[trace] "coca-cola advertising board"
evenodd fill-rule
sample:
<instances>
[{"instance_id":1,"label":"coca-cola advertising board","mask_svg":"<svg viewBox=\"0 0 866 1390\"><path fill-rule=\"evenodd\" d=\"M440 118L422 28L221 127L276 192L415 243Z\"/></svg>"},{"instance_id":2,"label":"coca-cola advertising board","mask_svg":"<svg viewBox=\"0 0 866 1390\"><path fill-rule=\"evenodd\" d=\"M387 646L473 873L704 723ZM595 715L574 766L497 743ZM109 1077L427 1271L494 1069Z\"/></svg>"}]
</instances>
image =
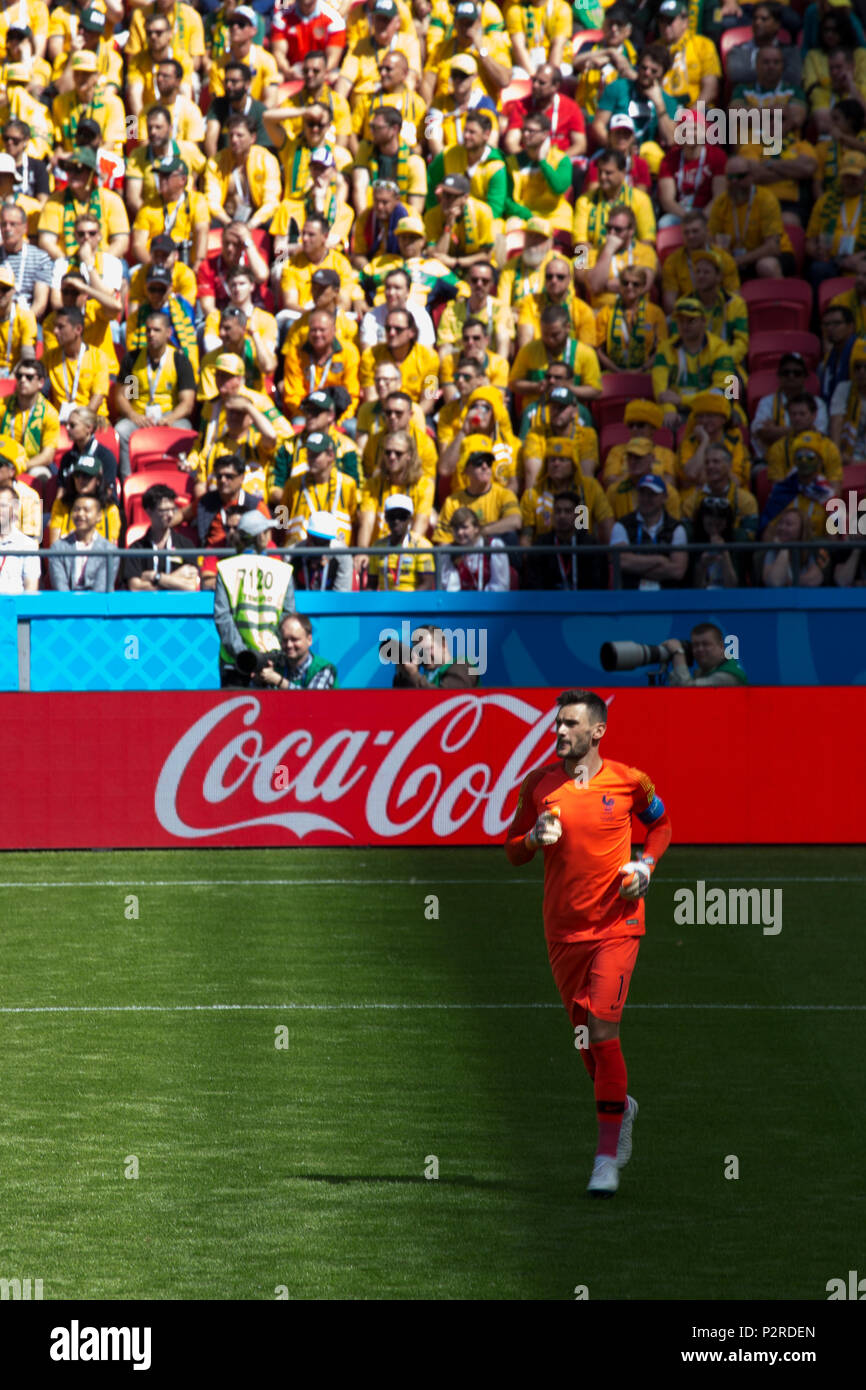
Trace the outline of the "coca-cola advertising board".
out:
<instances>
[{"instance_id":1,"label":"coca-cola advertising board","mask_svg":"<svg viewBox=\"0 0 866 1390\"><path fill-rule=\"evenodd\" d=\"M2 848L74 848L359 845L495 845L503 841L524 775L553 756L554 689L463 692L221 692L0 695L5 742ZM598 691L609 700L609 722L602 753L648 772L671 815L676 843L861 843L866 837L866 741L861 737L866 697L859 688ZM842 759L819 741L822 729L831 729Z\"/></svg>"}]
</instances>

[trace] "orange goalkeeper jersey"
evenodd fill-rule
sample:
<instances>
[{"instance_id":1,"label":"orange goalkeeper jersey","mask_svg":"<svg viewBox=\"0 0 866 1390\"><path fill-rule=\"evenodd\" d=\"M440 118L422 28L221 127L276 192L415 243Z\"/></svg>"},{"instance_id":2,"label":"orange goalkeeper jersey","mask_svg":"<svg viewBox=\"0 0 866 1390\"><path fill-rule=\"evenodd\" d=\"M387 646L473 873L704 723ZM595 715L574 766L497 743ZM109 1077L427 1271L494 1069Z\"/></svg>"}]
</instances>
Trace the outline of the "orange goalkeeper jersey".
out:
<instances>
[{"instance_id":1,"label":"orange goalkeeper jersey","mask_svg":"<svg viewBox=\"0 0 866 1390\"><path fill-rule=\"evenodd\" d=\"M605 760L599 772L588 783L579 783L565 774L559 761L531 772L522 783L517 809L506 841L506 851L512 864L523 864L532 857L522 841L544 811L556 810L562 824L562 835L556 844L542 848L545 863L544 908L545 933L549 942L575 942L645 934L643 900L626 900L619 897L620 867L631 859L632 817L637 816L646 828L667 817L649 776L622 763Z\"/></svg>"}]
</instances>

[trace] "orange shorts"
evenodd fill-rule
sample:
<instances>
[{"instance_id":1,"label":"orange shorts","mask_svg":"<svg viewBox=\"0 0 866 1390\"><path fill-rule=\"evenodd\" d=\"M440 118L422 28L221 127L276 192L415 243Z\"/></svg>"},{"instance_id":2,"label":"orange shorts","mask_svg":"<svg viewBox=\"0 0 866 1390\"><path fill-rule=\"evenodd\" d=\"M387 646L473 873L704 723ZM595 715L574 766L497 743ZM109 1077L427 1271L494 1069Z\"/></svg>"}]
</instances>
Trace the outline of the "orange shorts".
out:
<instances>
[{"instance_id":1,"label":"orange shorts","mask_svg":"<svg viewBox=\"0 0 866 1390\"><path fill-rule=\"evenodd\" d=\"M549 942L549 958L554 978L573 1025L585 1024L588 1011L598 1018L610 1021L619 1021L627 998L631 976L635 965L641 940L640 936L610 938L589 942Z\"/></svg>"}]
</instances>

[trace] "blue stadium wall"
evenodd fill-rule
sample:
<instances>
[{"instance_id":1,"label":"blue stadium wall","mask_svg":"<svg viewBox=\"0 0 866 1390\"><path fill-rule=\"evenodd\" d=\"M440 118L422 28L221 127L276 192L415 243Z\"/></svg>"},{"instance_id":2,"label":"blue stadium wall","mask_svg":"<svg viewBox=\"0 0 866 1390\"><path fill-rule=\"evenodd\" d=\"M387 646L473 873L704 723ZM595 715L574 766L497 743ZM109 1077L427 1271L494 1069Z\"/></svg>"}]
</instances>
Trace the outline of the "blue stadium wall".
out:
<instances>
[{"instance_id":1,"label":"blue stadium wall","mask_svg":"<svg viewBox=\"0 0 866 1390\"><path fill-rule=\"evenodd\" d=\"M422 601L411 594L300 594L297 605L315 621L315 649L337 663L342 687L367 689L390 686L393 670L378 659L379 642L389 628L399 634L402 622L434 621L486 643L485 686L645 686L647 673L602 674L598 651L605 640L630 639L651 643L686 634L697 621L710 619L738 641L739 655L753 685L857 685L866 683L866 590L822 590L816 591L701 591L645 593L516 593L505 595L431 594ZM0 689L7 691L204 690L217 687L217 645L211 595L47 594L0 599Z\"/></svg>"}]
</instances>

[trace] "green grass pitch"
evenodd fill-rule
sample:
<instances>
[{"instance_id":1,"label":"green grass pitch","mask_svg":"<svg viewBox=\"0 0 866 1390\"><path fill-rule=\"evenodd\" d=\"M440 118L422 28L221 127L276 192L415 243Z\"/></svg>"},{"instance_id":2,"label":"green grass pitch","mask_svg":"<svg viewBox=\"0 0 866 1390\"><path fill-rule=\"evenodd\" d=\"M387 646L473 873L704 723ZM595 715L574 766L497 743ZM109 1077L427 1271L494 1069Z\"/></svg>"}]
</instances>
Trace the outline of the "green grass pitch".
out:
<instances>
[{"instance_id":1,"label":"green grass pitch","mask_svg":"<svg viewBox=\"0 0 866 1390\"><path fill-rule=\"evenodd\" d=\"M862 1266L864 1010L862 930L863 858L860 849L685 849L668 853L648 898L648 924L622 1028L630 1090L641 1103L633 1158L612 1203L584 1197L596 1141L592 1092L549 973L541 923L540 865L514 871L499 850L319 850L3 855L0 967L0 1198L3 1213L2 1278L42 1278L45 1298L273 1299L283 1288L291 1299L571 1299L582 1284L592 1299L826 1299L826 1282ZM709 884L783 888L783 929L771 937L756 926L676 926L672 893L702 877ZM438 894L438 920L424 916L429 894ZM734 1155L740 1177L724 1177Z\"/></svg>"}]
</instances>

